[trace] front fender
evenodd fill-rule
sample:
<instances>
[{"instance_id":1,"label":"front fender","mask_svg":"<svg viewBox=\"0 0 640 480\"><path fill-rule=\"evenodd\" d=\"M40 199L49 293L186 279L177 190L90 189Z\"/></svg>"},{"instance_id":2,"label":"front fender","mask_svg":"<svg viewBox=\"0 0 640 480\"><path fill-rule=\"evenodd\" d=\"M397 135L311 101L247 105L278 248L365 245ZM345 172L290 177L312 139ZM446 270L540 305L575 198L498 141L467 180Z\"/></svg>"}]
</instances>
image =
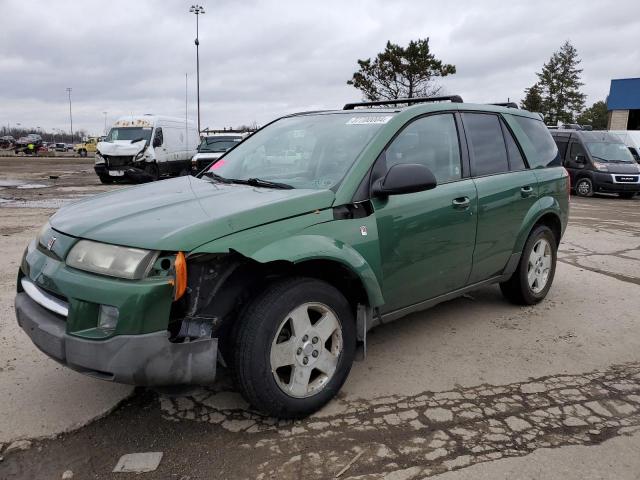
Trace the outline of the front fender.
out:
<instances>
[{"instance_id":1,"label":"front fender","mask_svg":"<svg viewBox=\"0 0 640 480\"><path fill-rule=\"evenodd\" d=\"M370 306L375 307L382 305L384 301L380 286L373 270L364 258L354 248L343 242L320 235L298 235L279 240L268 245L255 252L245 256L261 263L277 261L288 261L292 263L298 263L309 260L330 260L343 264L359 277L365 289L369 300Z\"/></svg>"}]
</instances>

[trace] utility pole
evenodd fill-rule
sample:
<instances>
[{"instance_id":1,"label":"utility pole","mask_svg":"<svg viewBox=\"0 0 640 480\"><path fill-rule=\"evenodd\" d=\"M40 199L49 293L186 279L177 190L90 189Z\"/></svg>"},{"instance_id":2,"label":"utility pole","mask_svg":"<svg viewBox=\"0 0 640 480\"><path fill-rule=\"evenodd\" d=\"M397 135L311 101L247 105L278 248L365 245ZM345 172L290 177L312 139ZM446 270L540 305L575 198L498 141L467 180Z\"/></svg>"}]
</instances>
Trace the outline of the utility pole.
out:
<instances>
[{"instance_id":1,"label":"utility pole","mask_svg":"<svg viewBox=\"0 0 640 480\"><path fill-rule=\"evenodd\" d=\"M108 112L104 111L106 112L102 112L104 115L104 130L103 134L106 135L107 135L107 116Z\"/></svg>"},{"instance_id":2,"label":"utility pole","mask_svg":"<svg viewBox=\"0 0 640 480\"><path fill-rule=\"evenodd\" d=\"M188 151L188 75L189 74L185 73L185 140Z\"/></svg>"},{"instance_id":3,"label":"utility pole","mask_svg":"<svg viewBox=\"0 0 640 480\"><path fill-rule=\"evenodd\" d=\"M68 92L69 104L70 125L71 137L71 144L73 145L74 142L73 137L74 137L73 130L72 113L71 98L71 94L72 88L67 86L66 91Z\"/></svg>"},{"instance_id":4,"label":"utility pole","mask_svg":"<svg viewBox=\"0 0 640 480\"><path fill-rule=\"evenodd\" d=\"M196 14L196 35L195 42L196 48L197 70L197 104L198 126L198 134L200 134L201 123L200 120L200 109L199 70L199 14L206 14L203 6L195 4L191 6L189 12Z\"/></svg>"}]
</instances>

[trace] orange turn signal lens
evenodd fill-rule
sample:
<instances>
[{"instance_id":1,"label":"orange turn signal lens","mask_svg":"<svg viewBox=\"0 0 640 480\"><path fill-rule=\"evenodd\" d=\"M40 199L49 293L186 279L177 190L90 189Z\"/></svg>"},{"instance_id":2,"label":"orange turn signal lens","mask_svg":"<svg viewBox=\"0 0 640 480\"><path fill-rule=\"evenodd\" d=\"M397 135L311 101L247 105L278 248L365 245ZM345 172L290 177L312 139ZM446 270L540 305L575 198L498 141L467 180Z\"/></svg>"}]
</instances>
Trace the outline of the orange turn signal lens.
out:
<instances>
[{"instance_id":1,"label":"orange turn signal lens","mask_svg":"<svg viewBox=\"0 0 640 480\"><path fill-rule=\"evenodd\" d=\"M178 252L174 263L175 275L174 297L174 301L180 299L184 294L186 290L187 286L187 269L186 260L185 256L183 252Z\"/></svg>"}]
</instances>

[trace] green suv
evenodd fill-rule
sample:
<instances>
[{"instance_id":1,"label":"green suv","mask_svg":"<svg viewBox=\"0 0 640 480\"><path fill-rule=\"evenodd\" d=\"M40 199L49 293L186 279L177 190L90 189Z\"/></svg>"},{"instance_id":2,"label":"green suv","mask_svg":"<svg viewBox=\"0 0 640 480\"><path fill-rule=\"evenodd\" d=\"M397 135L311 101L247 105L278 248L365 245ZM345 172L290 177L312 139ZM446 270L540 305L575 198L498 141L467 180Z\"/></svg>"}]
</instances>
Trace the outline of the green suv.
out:
<instances>
[{"instance_id":1,"label":"green suv","mask_svg":"<svg viewBox=\"0 0 640 480\"><path fill-rule=\"evenodd\" d=\"M484 285L498 284L509 301L532 305L544 299L554 278L557 248L567 224L569 181L552 137L538 115L505 106L465 104L458 96L447 97L349 104L342 110L298 113L275 120L232 149L196 177L187 176L105 193L59 209L26 249L19 271L15 304L18 323L40 350L71 369L106 380L148 386L212 384L218 363L232 370L241 393L257 410L282 418L302 417L320 408L339 391L351 368L357 349L365 346L368 329L453 298Z\"/></svg>"}]
</instances>

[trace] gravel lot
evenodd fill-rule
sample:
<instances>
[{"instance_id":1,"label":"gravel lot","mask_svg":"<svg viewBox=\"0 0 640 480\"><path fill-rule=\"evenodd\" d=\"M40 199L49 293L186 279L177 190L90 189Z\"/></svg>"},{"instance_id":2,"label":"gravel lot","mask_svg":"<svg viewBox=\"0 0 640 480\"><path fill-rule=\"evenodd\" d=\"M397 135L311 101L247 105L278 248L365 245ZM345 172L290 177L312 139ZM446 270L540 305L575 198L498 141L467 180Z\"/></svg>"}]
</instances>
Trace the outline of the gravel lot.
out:
<instances>
[{"instance_id":1,"label":"gravel lot","mask_svg":"<svg viewBox=\"0 0 640 480\"><path fill-rule=\"evenodd\" d=\"M356 364L339 397L315 416L300 422L278 422L254 414L233 390L224 374L216 389L198 389L172 396L100 382L62 368L39 352L15 324L12 304L16 271L24 246L50 214L64 202L122 186L102 186L93 172L91 160L0 158L0 249L4 254L0 269L0 452L0 479L61 478L63 471L72 470L75 478L122 478L128 475L110 473L121 455L136 452L165 452L158 470L143 476L150 479L259 478L333 478L347 466L339 478L380 479L415 479L434 476L442 479L639 478L640 466L640 229L640 199L622 200L614 197L572 198L570 225L562 244L554 287L545 301L536 307L516 307L503 301L497 287L486 288L370 332L367 359ZM37 438L26 450L8 452L10 441Z\"/></svg>"}]
</instances>

